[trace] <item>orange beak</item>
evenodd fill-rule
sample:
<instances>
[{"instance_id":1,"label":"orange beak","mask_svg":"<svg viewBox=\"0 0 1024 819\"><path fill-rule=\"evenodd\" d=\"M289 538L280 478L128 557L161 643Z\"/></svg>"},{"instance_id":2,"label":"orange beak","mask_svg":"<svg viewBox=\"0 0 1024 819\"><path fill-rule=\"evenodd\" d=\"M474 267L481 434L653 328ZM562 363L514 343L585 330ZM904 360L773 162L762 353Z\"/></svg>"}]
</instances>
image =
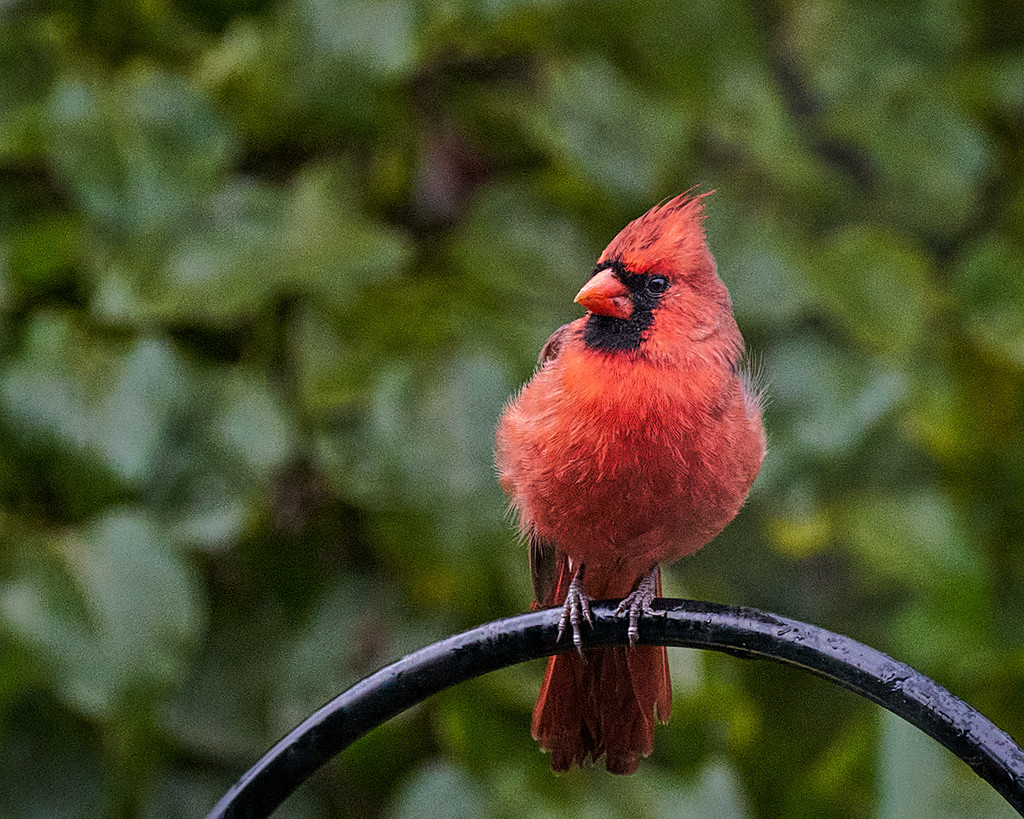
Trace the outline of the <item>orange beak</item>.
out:
<instances>
[{"instance_id":1,"label":"orange beak","mask_svg":"<svg viewBox=\"0 0 1024 819\"><path fill-rule=\"evenodd\" d=\"M594 314L610 316L627 320L633 312L633 302L628 289L614 274L611 268L606 268L593 276L577 294L575 301Z\"/></svg>"}]
</instances>

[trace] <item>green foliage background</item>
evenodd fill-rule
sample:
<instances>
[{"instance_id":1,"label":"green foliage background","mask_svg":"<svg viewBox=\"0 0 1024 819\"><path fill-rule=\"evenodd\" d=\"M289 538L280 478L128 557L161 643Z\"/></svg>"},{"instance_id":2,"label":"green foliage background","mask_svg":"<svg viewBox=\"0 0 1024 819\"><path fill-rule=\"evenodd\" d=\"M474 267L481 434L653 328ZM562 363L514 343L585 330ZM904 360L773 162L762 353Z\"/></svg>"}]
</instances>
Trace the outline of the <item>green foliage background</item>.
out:
<instances>
[{"instance_id":1,"label":"green foliage background","mask_svg":"<svg viewBox=\"0 0 1024 819\"><path fill-rule=\"evenodd\" d=\"M0 0L0 815L7 817L199 817L272 742L331 696L381 665L442 636L528 607L529 575L492 472L492 432L505 400L530 374L547 333L579 313L571 299L614 232L655 202L699 183L712 189L708 234L768 395L769 459L744 512L712 546L668 572L666 593L762 607L852 635L914 665L1024 739L1024 402L1024 6L1000 1L866 2L399 0ZM442 694L357 743L287 802L280 816L714 817L998 817L1012 814L959 760L879 709L805 673L729 657L674 650L676 716L638 776L618 780L597 769L554 778L528 733L540 664L499 672Z\"/></svg>"}]
</instances>

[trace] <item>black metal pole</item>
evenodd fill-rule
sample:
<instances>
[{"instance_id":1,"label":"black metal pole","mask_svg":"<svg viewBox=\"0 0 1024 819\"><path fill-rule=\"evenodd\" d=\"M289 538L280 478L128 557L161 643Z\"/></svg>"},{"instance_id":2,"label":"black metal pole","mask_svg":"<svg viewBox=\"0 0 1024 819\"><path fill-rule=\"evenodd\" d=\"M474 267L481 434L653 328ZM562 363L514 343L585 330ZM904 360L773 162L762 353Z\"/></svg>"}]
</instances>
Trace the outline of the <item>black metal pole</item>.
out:
<instances>
[{"instance_id":1,"label":"black metal pole","mask_svg":"<svg viewBox=\"0 0 1024 819\"><path fill-rule=\"evenodd\" d=\"M655 601L655 609L665 609L665 616L649 617L641 621L640 636L643 644L721 650L753 658L769 659L800 668L830 680L882 706L911 723L958 755L1024 817L1024 752L1005 732L957 697L908 666L850 638L802 622L756 610L695 601L666 599ZM322 764L377 726L434 693L487 672L572 648L555 640L560 610L544 610L489 623L426 647L376 672L319 709L270 749L222 798L206 819L258 819L266 817ZM593 605L594 628L584 627L584 643L589 646L626 643L626 623L613 615L615 603L602 602Z\"/></svg>"}]
</instances>

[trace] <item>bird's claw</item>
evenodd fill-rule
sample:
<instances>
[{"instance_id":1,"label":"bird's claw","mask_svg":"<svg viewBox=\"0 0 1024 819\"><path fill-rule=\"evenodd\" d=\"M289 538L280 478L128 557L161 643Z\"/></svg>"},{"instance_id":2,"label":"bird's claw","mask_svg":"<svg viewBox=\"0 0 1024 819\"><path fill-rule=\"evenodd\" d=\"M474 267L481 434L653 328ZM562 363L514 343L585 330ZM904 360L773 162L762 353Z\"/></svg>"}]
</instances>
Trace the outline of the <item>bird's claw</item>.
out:
<instances>
[{"instance_id":1,"label":"bird's claw","mask_svg":"<svg viewBox=\"0 0 1024 819\"><path fill-rule=\"evenodd\" d=\"M568 587L557 634L557 642L561 641L567 626L571 626L573 643L578 653L583 657L581 629L583 618L593 629L593 621L590 606L590 598L582 588L583 569L582 565L574 576Z\"/></svg>"},{"instance_id":2,"label":"bird's claw","mask_svg":"<svg viewBox=\"0 0 1024 819\"><path fill-rule=\"evenodd\" d=\"M657 567L655 567L638 582L635 590L622 600L614 612L617 617L628 612L629 622L627 632L630 647L635 647L639 639L639 621L642 615L653 616L665 614L652 609L651 603L656 596L657 588Z\"/></svg>"}]
</instances>

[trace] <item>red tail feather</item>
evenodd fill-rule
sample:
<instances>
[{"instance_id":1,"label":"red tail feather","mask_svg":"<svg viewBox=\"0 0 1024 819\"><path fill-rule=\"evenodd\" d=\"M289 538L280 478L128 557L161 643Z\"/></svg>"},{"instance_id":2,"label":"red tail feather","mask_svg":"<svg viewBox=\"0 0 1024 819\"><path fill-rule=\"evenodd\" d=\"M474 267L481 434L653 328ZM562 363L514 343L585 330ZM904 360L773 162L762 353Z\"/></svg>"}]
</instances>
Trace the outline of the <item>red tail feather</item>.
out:
<instances>
[{"instance_id":1,"label":"red tail feather","mask_svg":"<svg viewBox=\"0 0 1024 819\"><path fill-rule=\"evenodd\" d=\"M665 647L642 647L632 648L617 647L587 650L582 660L575 651L551 657L533 714L532 733L543 749L552 751L552 769L562 772L588 761L595 761L604 755L606 766L610 773L629 774L636 771L641 757L647 757L653 750L655 718L666 723L671 713L671 686ZM596 567L587 571L587 589L595 598L623 597L632 590L609 582L614 577L600 578ZM563 556L560 561L555 603L563 603L570 576L568 562Z\"/></svg>"}]
</instances>

